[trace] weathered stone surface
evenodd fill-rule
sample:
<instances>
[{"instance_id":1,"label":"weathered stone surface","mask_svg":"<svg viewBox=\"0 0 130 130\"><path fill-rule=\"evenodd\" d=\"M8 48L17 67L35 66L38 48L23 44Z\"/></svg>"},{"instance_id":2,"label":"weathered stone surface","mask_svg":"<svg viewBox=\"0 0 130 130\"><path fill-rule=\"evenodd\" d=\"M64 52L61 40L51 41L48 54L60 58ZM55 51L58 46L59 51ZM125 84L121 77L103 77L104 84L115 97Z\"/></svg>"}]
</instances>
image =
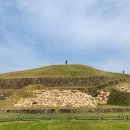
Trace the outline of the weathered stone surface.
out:
<instances>
[{"instance_id":1,"label":"weathered stone surface","mask_svg":"<svg viewBox=\"0 0 130 130\"><path fill-rule=\"evenodd\" d=\"M87 108L94 108L98 105L96 104L106 104L108 99L109 93L110 92L100 91L98 96L97 97L93 97L90 95L86 93L81 92L77 90L63 90L53 89L51 90L34 90L33 92L34 96L33 98L21 99L18 103L13 106L18 107L35 107L40 106L44 107L65 108L82 108L80 107Z\"/></svg>"},{"instance_id":2,"label":"weathered stone surface","mask_svg":"<svg viewBox=\"0 0 130 130\"><path fill-rule=\"evenodd\" d=\"M130 83L122 83L116 86L119 90L130 93Z\"/></svg>"}]
</instances>

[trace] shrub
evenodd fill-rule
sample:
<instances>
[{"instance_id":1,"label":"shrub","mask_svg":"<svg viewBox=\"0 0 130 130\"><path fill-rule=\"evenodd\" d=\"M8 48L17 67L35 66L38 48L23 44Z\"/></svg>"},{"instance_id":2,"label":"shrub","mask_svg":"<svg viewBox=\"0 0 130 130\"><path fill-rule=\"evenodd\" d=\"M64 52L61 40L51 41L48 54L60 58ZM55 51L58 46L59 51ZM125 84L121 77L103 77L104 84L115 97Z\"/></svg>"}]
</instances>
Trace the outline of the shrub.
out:
<instances>
[{"instance_id":1,"label":"shrub","mask_svg":"<svg viewBox=\"0 0 130 130\"><path fill-rule=\"evenodd\" d=\"M112 89L110 93L109 100L108 99L108 104L115 105L123 105L127 106L130 105L130 94L126 92L124 92L114 89Z\"/></svg>"}]
</instances>

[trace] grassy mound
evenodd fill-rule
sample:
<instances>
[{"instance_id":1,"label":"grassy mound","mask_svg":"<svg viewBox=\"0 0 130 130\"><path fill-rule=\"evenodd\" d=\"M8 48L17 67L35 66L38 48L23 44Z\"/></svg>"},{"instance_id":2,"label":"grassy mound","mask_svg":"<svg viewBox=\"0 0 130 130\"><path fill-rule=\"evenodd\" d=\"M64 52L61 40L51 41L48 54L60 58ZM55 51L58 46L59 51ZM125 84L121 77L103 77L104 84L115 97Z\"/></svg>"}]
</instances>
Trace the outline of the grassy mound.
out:
<instances>
[{"instance_id":1,"label":"grassy mound","mask_svg":"<svg viewBox=\"0 0 130 130\"><path fill-rule=\"evenodd\" d=\"M116 74L103 71L96 69L95 68L83 65L50 65L52 66L48 66L35 69L20 71L13 72L2 74L0 74L0 79L9 78L31 78L46 77L50 78L57 77L64 77L62 78L71 77L84 77L101 76L120 77L118 78L126 77L130 77L130 76L121 74Z\"/></svg>"},{"instance_id":2,"label":"grassy mound","mask_svg":"<svg viewBox=\"0 0 130 130\"><path fill-rule=\"evenodd\" d=\"M106 87L109 87L113 85L111 81L115 81L115 79L126 79L130 81L130 75L115 73L106 72L101 70L95 69L95 68L83 65L52 65L50 66L49 66L33 69L21 71L12 72L3 74L0 74L0 80L5 79L7 79L7 81L5 80L5 81L8 85L7 84L7 89L2 89L3 85L1 81L1 87L0 94L3 95L1 98L2 99L7 96L8 98L8 95L12 95L2 104L0 104L0 108L5 108L12 107L12 105L16 103L20 98L24 98L33 96L32 93L33 90L37 89L41 89L45 88L44 86L40 85L33 85L20 89L16 90L12 89L11 88L13 84L13 80L11 79L21 80L25 80L22 78L50 78L50 80L57 78L74 78L76 79L77 77L82 78L86 78L90 77L91 78L91 82L89 87L93 87L99 85L98 87L92 88L96 90L99 89ZM130 105L130 95L124 92L121 92L116 90L112 90L108 103L112 105ZM105 81L102 81L99 77L109 77L111 78L106 78ZM93 80L93 77L97 77L99 78L99 81ZM19 83L23 85L23 81ZM8 80L9 78L11 81L10 83ZM29 82L31 85L32 83L31 81L31 83ZM125 81L126 80L122 81L125 82ZM36 83L37 84L35 81L34 84ZM13 94L13 95L10 94L14 93ZM9 85L9 89L8 87ZM8 92L7 90L8 88Z\"/></svg>"},{"instance_id":3,"label":"grassy mound","mask_svg":"<svg viewBox=\"0 0 130 130\"><path fill-rule=\"evenodd\" d=\"M89 76L93 76L103 74L105 74L105 72L101 71L91 67L82 65L50 65L52 66L48 66L35 69L28 70L22 71L13 72L9 73L2 74L1 73L0 78L24 78L28 77L26 78L39 77L75 77L79 76L77 77Z\"/></svg>"},{"instance_id":4,"label":"grassy mound","mask_svg":"<svg viewBox=\"0 0 130 130\"><path fill-rule=\"evenodd\" d=\"M128 106L130 105L130 94L126 92L124 92L114 89L112 89L109 97L108 104L111 105L115 105Z\"/></svg>"}]
</instances>

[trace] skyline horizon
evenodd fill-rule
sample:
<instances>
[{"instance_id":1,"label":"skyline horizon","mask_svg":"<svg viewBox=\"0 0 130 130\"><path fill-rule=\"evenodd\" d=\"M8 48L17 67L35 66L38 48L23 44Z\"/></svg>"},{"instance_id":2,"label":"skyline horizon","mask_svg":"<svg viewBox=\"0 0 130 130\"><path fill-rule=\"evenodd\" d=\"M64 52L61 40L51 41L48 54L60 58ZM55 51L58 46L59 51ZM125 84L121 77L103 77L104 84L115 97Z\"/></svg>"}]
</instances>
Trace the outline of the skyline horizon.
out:
<instances>
[{"instance_id":1,"label":"skyline horizon","mask_svg":"<svg viewBox=\"0 0 130 130\"><path fill-rule=\"evenodd\" d=\"M107 71L114 72L121 72L125 69L125 72L130 74L130 35L130 1L128 0L90 0L81 0L83 1L73 0L39 0L35 1L27 0L0 0L0 22L1 20L0 28L1 32L0 33L0 73L26 69L30 68L34 68L37 66L41 66L46 64L55 63L59 64L65 62L63 61L67 59L70 63L88 64L96 68L100 68Z\"/></svg>"},{"instance_id":2,"label":"skyline horizon","mask_svg":"<svg viewBox=\"0 0 130 130\"><path fill-rule=\"evenodd\" d=\"M57 64L55 63L47 63L49 64L45 64L40 66L36 66L31 68L28 68L17 70L18 69L5 72L3 72L1 73L0 71L0 74L10 73L20 71L24 71L29 70L36 69L44 67L53 66L66 65L81 65L91 67L102 71L115 73L124 74L128 74L128 75L130 74L126 72L128 71L122 70L120 72L112 71L105 70L101 68L98 68L94 66L88 65L90 64L86 64L72 63L66 63L68 64L62 63Z\"/></svg>"}]
</instances>

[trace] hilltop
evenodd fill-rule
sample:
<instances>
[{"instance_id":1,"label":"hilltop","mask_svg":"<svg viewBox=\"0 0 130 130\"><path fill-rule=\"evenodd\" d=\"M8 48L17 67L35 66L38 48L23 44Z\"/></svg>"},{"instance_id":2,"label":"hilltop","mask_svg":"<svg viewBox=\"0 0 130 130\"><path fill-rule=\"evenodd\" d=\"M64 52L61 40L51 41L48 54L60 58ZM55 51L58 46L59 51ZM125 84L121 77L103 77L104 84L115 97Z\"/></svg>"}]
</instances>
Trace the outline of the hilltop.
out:
<instances>
[{"instance_id":1,"label":"hilltop","mask_svg":"<svg viewBox=\"0 0 130 130\"><path fill-rule=\"evenodd\" d=\"M56 78L56 77L60 78L64 78L81 77L89 77L98 76L96 77L106 76L118 78L129 78L130 76L130 75L119 74L117 73L112 73L100 70L89 66L83 65L49 65L51 66L47 66L34 69L27 70L21 71L12 72L8 73L0 74L0 79L4 79L21 78Z\"/></svg>"}]
</instances>

